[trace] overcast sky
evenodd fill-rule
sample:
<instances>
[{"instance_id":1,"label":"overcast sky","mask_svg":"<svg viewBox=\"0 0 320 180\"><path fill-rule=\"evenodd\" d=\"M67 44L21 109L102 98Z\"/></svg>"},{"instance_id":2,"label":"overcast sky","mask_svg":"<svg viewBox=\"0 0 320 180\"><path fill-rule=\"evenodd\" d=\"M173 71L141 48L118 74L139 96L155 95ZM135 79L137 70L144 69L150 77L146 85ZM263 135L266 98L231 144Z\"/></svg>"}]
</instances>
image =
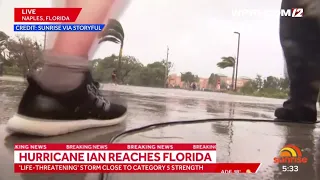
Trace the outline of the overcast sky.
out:
<instances>
[{"instance_id":1,"label":"overcast sky","mask_svg":"<svg viewBox=\"0 0 320 180\"><path fill-rule=\"evenodd\" d=\"M271 75L278 76L283 76L283 67L284 63L280 45L278 29L279 27L278 14L280 7L281 0L258 1L254 0L141 0L133 0L123 14L119 19L122 24L125 31L125 38L124 55L136 56L142 63L146 64L166 58L166 49L168 44L170 49L169 60L175 64L174 71L178 73L181 72L190 71L202 77L207 77L212 73L220 73L231 75L231 69L221 70L215 66L222 56L236 56L237 44L237 36L232 32L237 31L241 33L239 64L239 76L255 77L256 73L265 76ZM1 30L5 32L9 35L14 35L13 28L14 21L13 12L13 7L51 7L51 0L0 0L0 4ZM97 51L94 58L102 58L118 52L119 46L111 43L104 43ZM250 10L272 13L259 13L251 15L246 14L235 16L234 11ZM39 39L43 39L43 33L24 33Z\"/></svg>"}]
</instances>

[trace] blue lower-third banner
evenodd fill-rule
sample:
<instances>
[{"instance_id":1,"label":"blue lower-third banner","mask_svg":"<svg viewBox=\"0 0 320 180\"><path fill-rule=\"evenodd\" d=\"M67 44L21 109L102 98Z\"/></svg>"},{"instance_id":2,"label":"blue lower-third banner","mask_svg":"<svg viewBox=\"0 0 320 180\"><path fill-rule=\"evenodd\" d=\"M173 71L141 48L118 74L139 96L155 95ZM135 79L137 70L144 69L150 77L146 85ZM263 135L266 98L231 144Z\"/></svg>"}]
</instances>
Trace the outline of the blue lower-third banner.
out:
<instances>
[{"instance_id":1,"label":"blue lower-third banner","mask_svg":"<svg viewBox=\"0 0 320 180\"><path fill-rule=\"evenodd\" d=\"M63 31L76 32L97 32L102 31L105 26L105 24L14 24L14 31L27 32L46 32L44 31L53 32Z\"/></svg>"}]
</instances>

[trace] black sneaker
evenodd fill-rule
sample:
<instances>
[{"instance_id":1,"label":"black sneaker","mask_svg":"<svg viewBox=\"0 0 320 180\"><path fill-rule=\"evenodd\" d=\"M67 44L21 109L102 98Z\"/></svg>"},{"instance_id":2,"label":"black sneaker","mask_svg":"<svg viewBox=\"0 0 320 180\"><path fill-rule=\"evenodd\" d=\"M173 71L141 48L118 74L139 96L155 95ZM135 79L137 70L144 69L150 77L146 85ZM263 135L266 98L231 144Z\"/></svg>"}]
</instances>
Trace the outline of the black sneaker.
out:
<instances>
[{"instance_id":1,"label":"black sneaker","mask_svg":"<svg viewBox=\"0 0 320 180\"><path fill-rule=\"evenodd\" d=\"M91 128L109 126L118 124L125 120L127 113L127 108L123 105L111 103L102 96L98 88L99 84L93 81L90 72L88 72L84 81L77 89L63 94L52 93L45 90L40 87L33 77L28 77L28 81L29 85L24 94L19 105L17 114L10 119L7 124L7 128L9 131L33 135L44 136L51 136L64 134L80 130Z\"/></svg>"},{"instance_id":2,"label":"black sneaker","mask_svg":"<svg viewBox=\"0 0 320 180\"><path fill-rule=\"evenodd\" d=\"M302 107L304 106L297 107L293 107L291 102L292 101L288 100L283 104L283 107L279 108L276 109L274 114L278 118L275 120L282 120L292 122L309 123L313 123L317 122L317 113L316 108L315 106L313 110L310 105L310 107Z\"/></svg>"}]
</instances>

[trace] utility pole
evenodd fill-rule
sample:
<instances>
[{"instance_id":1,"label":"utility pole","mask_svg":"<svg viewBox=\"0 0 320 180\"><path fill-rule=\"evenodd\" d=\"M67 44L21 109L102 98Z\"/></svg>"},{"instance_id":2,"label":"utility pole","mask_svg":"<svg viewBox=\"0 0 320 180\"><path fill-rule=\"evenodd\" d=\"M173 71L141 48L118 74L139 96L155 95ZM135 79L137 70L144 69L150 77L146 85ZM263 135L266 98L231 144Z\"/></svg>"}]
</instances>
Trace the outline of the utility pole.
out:
<instances>
[{"instance_id":1,"label":"utility pole","mask_svg":"<svg viewBox=\"0 0 320 180\"><path fill-rule=\"evenodd\" d=\"M169 52L169 48L167 45L167 56L165 62L165 71L164 78L165 76L164 83L164 88L166 88L168 77L168 62Z\"/></svg>"},{"instance_id":2,"label":"utility pole","mask_svg":"<svg viewBox=\"0 0 320 180\"><path fill-rule=\"evenodd\" d=\"M237 52L236 63L236 67L235 82L234 91L238 90L237 89L237 80L238 76L237 78L238 74L238 69L239 59L239 55L240 41L240 33L238 32L233 32L238 35L238 41Z\"/></svg>"},{"instance_id":3,"label":"utility pole","mask_svg":"<svg viewBox=\"0 0 320 180\"><path fill-rule=\"evenodd\" d=\"M45 31L44 38L44 44L43 49L45 50L46 49L47 35L47 31Z\"/></svg>"}]
</instances>

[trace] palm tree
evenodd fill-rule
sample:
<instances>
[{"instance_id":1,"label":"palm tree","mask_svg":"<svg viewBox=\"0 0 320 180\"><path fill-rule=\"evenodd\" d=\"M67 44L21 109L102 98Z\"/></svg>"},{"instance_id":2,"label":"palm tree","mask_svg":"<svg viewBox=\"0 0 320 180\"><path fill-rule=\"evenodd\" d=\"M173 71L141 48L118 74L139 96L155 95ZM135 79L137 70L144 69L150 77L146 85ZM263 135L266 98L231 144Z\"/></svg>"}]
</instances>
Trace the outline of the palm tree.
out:
<instances>
[{"instance_id":1,"label":"palm tree","mask_svg":"<svg viewBox=\"0 0 320 180\"><path fill-rule=\"evenodd\" d=\"M222 69L229 68L227 67L231 67L233 68L232 79L232 90L234 87L234 83L235 67L235 58L230 56L228 57L222 57L220 62L217 63L217 66Z\"/></svg>"},{"instance_id":2,"label":"palm tree","mask_svg":"<svg viewBox=\"0 0 320 180\"><path fill-rule=\"evenodd\" d=\"M99 36L99 44L103 42L109 41L118 44L120 43L120 49L118 59L118 72L117 70L118 74L121 68L121 61L123 48L124 42L124 31L120 22L115 19L109 19L109 20L106 27L104 29Z\"/></svg>"}]
</instances>

